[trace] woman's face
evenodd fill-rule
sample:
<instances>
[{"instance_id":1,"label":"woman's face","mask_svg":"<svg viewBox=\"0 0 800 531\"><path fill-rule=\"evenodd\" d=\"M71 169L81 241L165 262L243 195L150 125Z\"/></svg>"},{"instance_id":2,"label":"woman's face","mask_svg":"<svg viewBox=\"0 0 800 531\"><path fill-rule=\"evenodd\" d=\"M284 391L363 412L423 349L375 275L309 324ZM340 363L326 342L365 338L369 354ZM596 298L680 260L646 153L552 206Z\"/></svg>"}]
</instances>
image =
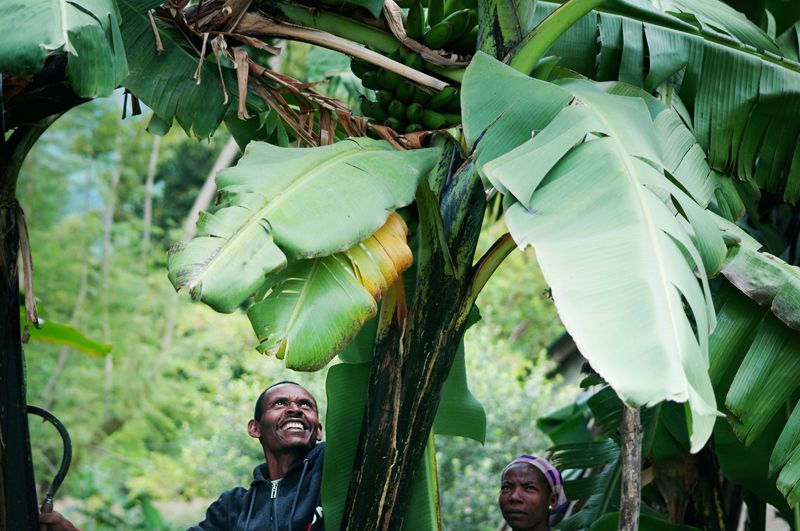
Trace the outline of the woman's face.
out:
<instances>
[{"instance_id":1,"label":"woman's face","mask_svg":"<svg viewBox=\"0 0 800 531\"><path fill-rule=\"evenodd\" d=\"M549 513L549 505L555 503L555 495L551 493L550 488L543 474L536 468L526 463L519 463L508 468L501 478L501 486L499 498L499 505L504 518L513 531L536 531L549 529L548 517Z\"/></svg>"}]
</instances>

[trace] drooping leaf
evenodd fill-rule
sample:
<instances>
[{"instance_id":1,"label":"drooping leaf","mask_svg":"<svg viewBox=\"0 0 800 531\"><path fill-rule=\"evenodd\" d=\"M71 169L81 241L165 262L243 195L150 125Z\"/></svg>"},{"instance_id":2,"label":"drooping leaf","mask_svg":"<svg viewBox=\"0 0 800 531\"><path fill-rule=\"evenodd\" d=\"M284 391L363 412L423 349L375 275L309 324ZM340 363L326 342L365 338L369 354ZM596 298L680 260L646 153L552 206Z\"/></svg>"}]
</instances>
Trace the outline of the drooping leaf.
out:
<instances>
[{"instance_id":1,"label":"drooping leaf","mask_svg":"<svg viewBox=\"0 0 800 531\"><path fill-rule=\"evenodd\" d=\"M795 141L800 131L800 68L796 62L779 58L783 55L774 39L724 4L711 0L672 0L659 3L663 11L634 0L621 0L603 5L600 11L591 13L567 30L548 53L561 57L560 65L599 80L618 79L641 86L650 91L669 81L685 105L697 140L708 156L710 166L717 171L753 181L772 191L781 192L788 201L793 202L800 198L800 151ZM560 4L542 1L538 4L536 20L540 21ZM599 59L595 62L595 46L599 46Z\"/></svg>"},{"instance_id":2,"label":"drooping leaf","mask_svg":"<svg viewBox=\"0 0 800 531\"><path fill-rule=\"evenodd\" d=\"M367 239L349 248L344 253L351 262L356 277L359 282L376 300L380 299L390 286L396 282L402 273L412 265L413 255L407 243L408 228L400 215L391 213L385 224Z\"/></svg>"},{"instance_id":3,"label":"drooping leaf","mask_svg":"<svg viewBox=\"0 0 800 531\"><path fill-rule=\"evenodd\" d=\"M792 506L795 506L800 499L800 403L796 404L779 437L770 456L769 465L770 476L774 476L780 471L777 481L777 485Z\"/></svg>"},{"instance_id":4,"label":"drooping leaf","mask_svg":"<svg viewBox=\"0 0 800 531\"><path fill-rule=\"evenodd\" d=\"M503 65L480 51L475 56L466 71L462 87L462 113L465 136L468 144L475 150L476 166L483 177L483 165L530 139L531 132L543 129L572 98L570 93L551 84L533 79ZM526 112L511 112L524 108ZM494 97L485 98L490 92ZM504 90L495 90L501 86ZM497 187L499 183L491 183Z\"/></svg>"},{"instance_id":5,"label":"drooping leaf","mask_svg":"<svg viewBox=\"0 0 800 531\"><path fill-rule=\"evenodd\" d=\"M159 116L160 120L170 125L174 118L188 134L200 138L209 137L223 120L231 103L235 101L236 78L230 68L222 67L220 71L212 58L206 58L200 71L199 83L193 78L200 59L197 54L185 49L186 40L176 29L157 22L157 26L164 51L159 54L156 49L155 35L148 16L148 11L164 2L157 0L118 0L124 22L122 26L122 38L128 54L130 73L121 83ZM231 94L227 102L225 95L226 89Z\"/></svg>"},{"instance_id":6,"label":"drooping leaf","mask_svg":"<svg viewBox=\"0 0 800 531\"><path fill-rule=\"evenodd\" d=\"M102 356L108 353L112 350L112 346L95 340L87 336L74 327L45 319L39 318L40 327L36 328L31 324L25 322L25 311L24 307L20 307L20 322L24 323L28 334L32 340L44 343L71 347L93 356Z\"/></svg>"},{"instance_id":7,"label":"drooping leaf","mask_svg":"<svg viewBox=\"0 0 800 531\"><path fill-rule=\"evenodd\" d=\"M728 392L725 403L733 415L730 420L737 435L747 445L756 439L773 417L786 403L800 384L797 375L800 371L800 334L788 328L769 312L760 324L757 332Z\"/></svg>"},{"instance_id":8,"label":"drooping leaf","mask_svg":"<svg viewBox=\"0 0 800 531\"><path fill-rule=\"evenodd\" d=\"M500 189L509 191L506 219L514 239L522 246L533 245L563 322L585 357L627 403L638 405L654 404L664 400L688 401L692 410L692 447L696 452L709 437L717 412L708 373L707 341L715 319L700 252L691 237L702 236L700 231L686 228L700 226L694 215L713 228L702 209L664 175L662 158L653 122L642 100L609 95L583 82L573 81L565 85L583 103L563 109L555 120L528 142L483 166L484 173ZM676 218L671 198L687 210L693 208L693 216ZM510 121L530 110L522 105L504 111ZM720 233L705 229L704 236L717 240L708 245L724 248ZM509 143L501 139L487 149L508 149ZM691 322L684 311L684 300L693 315ZM465 96L471 90L465 75ZM489 142L490 127L481 142ZM500 101L504 90L495 90ZM698 268L700 283L693 274ZM529 84L528 91L539 88Z\"/></svg>"},{"instance_id":9,"label":"drooping leaf","mask_svg":"<svg viewBox=\"0 0 800 531\"><path fill-rule=\"evenodd\" d=\"M554 464L560 471L573 467L578 470L582 465L596 463L603 469L586 469L581 477L573 479L565 479L564 484L565 493L570 501L582 501L583 505L577 513L571 515L558 524L558 528L564 531L575 531L587 529L613 506L618 506L619 500L620 463L618 446L611 440L600 442L556 446L554 450L568 445L570 458L566 459L564 453L559 459L554 455L552 459L560 464Z\"/></svg>"},{"instance_id":10,"label":"drooping leaf","mask_svg":"<svg viewBox=\"0 0 800 531\"><path fill-rule=\"evenodd\" d=\"M727 290L732 293L723 300L720 295L722 288L715 298L721 302L717 317L717 326L710 338L709 350L710 362L709 373L719 402L723 402L735 375L751 344L759 325L763 318L766 310L758 311L754 306L753 302L733 287L727 286Z\"/></svg>"},{"instance_id":11,"label":"drooping leaf","mask_svg":"<svg viewBox=\"0 0 800 531\"><path fill-rule=\"evenodd\" d=\"M800 354L800 334L779 321L767 307L761 306L737 287L725 281L715 294L718 304L718 325L710 339L710 374L720 406L730 409L725 421L718 421L714 430L715 447L723 472L734 481L743 485L783 511L788 509L778 490L793 504L800 485L800 477L793 468L792 456L799 437L796 417L788 417L786 407L796 407L797 369L796 360ZM768 277L765 282L767 286L776 284ZM767 292L755 285L757 292Z\"/></svg>"},{"instance_id":12,"label":"drooping leaf","mask_svg":"<svg viewBox=\"0 0 800 531\"><path fill-rule=\"evenodd\" d=\"M356 334L365 322L376 315L377 306L373 298L358 282L350 265L343 256L338 255L294 262L283 272L265 299L253 305L248 311L248 316L259 340L258 351L284 359L288 368L295 370L313 371L324 367Z\"/></svg>"},{"instance_id":13,"label":"drooping leaf","mask_svg":"<svg viewBox=\"0 0 800 531\"><path fill-rule=\"evenodd\" d=\"M467 381L464 344L462 339L449 374L443 386L441 399L434 425L434 430L437 435L450 435L470 438L482 444L484 443L486 434L486 415L483 407L470 391Z\"/></svg>"},{"instance_id":14,"label":"drooping leaf","mask_svg":"<svg viewBox=\"0 0 800 531\"><path fill-rule=\"evenodd\" d=\"M560 470L568 470L585 469L599 467L613 463L619 456L619 447L617 443L610 439L585 443L572 443L554 446L551 450L552 454L550 460L554 466Z\"/></svg>"},{"instance_id":15,"label":"drooping leaf","mask_svg":"<svg viewBox=\"0 0 800 531\"><path fill-rule=\"evenodd\" d=\"M285 360L287 367L296 370L317 370L325 365L354 338L365 322L377 314L377 301L411 264L412 254L406 243L407 228L398 213L392 213L384 226L366 240L356 244L344 252L321 258L296 261L282 272L264 299L251 307L248 316L260 342L258 350Z\"/></svg>"},{"instance_id":16,"label":"drooping leaf","mask_svg":"<svg viewBox=\"0 0 800 531\"><path fill-rule=\"evenodd\" d=\"M32 0L7 0L0 5L0 32L3 36L0 46L0 71L5 75L14 74L24 76L40 72L49 53L65 52L68 56L66 72L67 78L75 93L86 98L109 95L128 73L128 65L120 31L120 14L114 0L84 0L68 1Z\"/></svg>"},{"instance_id":17,"label":"drooping leaf","mask_svg":"<svg viewBox=\"0 0 800 531\"><path fill-rule=\"evenodd\" d=\"M785 514L791 514L789 507L776 486L775 478L768 477L770 455L778 437L784 420L776 417L748 446L744 445L735 434L728 422L719 422L715 427L713 440L715 452L719 461L721 472L734 483L740 485L757 494L759 498L771 504Z\"/></svg>"},{"instance_id":18,"label":"drooping leaf","mask_svg":"<svg viewBox=\"0 0 800 531\"><path fill-rule=\"evenodd\" d=\"M759 305L768 305L774 314L788 326L796 330L800 330L800 268L788 264L770 254L743 247L736 247L731 250L722 272L729 281Z\"/></svg>"},{"instance_id":19,"label":"drooping leaf","mask_svg":"<svg viewBox=\"0 0 800 531\"><path fill-rule=\"evenodd\" d=\"M170 254L169 267L171 281L176 288L188 287L193 297L202 300L219 311L232 311L264 283L267 275L281 269L288 260L324 256L343 251L366 238L382 226L391 212L411 202L419 180L434 164L438 150L433 148L401 152L394 150L388 143L365 139L354 139L319 148L280 148L264 143L251 143L237 166L218 173L217 182L220 193L220 208L212 214L204 214L198 222L198 236L188 243L177 245Z\"/></svg>"}]
</instances>

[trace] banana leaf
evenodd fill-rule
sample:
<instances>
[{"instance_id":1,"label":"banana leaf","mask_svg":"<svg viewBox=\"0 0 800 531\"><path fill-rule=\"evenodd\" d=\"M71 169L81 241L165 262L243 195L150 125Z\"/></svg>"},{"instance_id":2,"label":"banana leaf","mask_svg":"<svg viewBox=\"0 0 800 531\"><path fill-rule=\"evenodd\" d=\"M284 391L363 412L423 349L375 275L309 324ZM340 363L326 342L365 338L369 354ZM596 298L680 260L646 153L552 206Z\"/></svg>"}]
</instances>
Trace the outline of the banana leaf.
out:
<instances>
[{"instance_id":1,"label":"banana leaf","mask_svg":"<svg viewBox=\"0 0 800 531\"><path fill-rule=\"evenodd\" d=\"M800 501L800 401L795 406L778 439L770 456L769 467L770 475L774 475L780 471L777 481L777 486L786 497L788 503L795 507Z\"/></svg>"},{"instance_id":2,"label":"banana leaf","mask_svg":"<svg viewBox=\"0 0 800 531\"><path fill-rule=\"evenodd\" d=\"M661 11L643 1L617 0L586 16L566 31L548 52L561 58L560 65L597 80L621 80L651 90L664 90L667 82L685 104L695 136L714 170L756 182L759 186L784 195L786 201L795 202L800 196L800 148L795 141L800 133L800 71L796 56L782 49L778 42L733 9L715 0L671 0L660 3ZM538 2L536 17L537 23L554 10L559 3ZM791 33L783 47L791 49Z\"/></svg>"},{"instance_id":3,"label":"banana leaf","mask_svg":"<svg viewBox=\"0 0 800 531\"><path fill-rule=\"evenodd\" d=\"M766 269L758 259L739 263L743 267L736 275L746 275L748 264L759 269L751 273L766 289L739 291L742 287L725 283L716 294L719 301L718 326L710 338L710 373L720 405L729 411L726 422L718 422L715 428L715 444L725 473L774 505L784 502L776 495L779 489L792 506L800 500L800 475L797 470L797 442L800 438L800 424L795 413L788 415L791 409L798 410L797 391L800 384L796 376L800 357L800 333L788 327L777 318L775 305L768 306L781 283L787 266L770 259Z\"/></svg>"},{"instance_id":4,"label":"banana leaf","mask_svg":"<svg viewBox=\"0 0 800 531\"><path fill-rule=\"evenodd\" d=\"M20 322L24 324L27 333L31 340L44 343L74 348L92 356L101 357L108 353L112 350L112 345L103 343L95 340L89 337L74 327L42 318L39 319L40 327L36 328L31 324L26 322L24 307L20 307Z\"/></svg>"},{"instance_id":5,"label":"banana leaf","mask_svg":"<svg viewBox=\"0 0 800 531\"><path fill-rule=\"evenodd\" d=\"M220 72L213 56L207 58L199 72L199 80L193 79L200 59L197 53L186 48L186 40L177 29L165 25L157 21L156 25L164 49L162 53L157 52L154 32L148 16L148 10L162 4L162 0L118 0L124 22L122 26L122 39L128 54L130 73L121 83L153 110L161 122L169 124L176 120L188 135L206 139L215 131L224 118L231 103L236 97L236 78L230 67L222 67ZM226 89L230 94L230 98L226 100Z\"/></svg>"},{"instance_id":6,"label":"banana leaf","mask_svg":"<svg viewBox=\"0 0 800 531\"><path fill-rule=\"evenodd\" d=\"M770 254L743 247L734 247L729 254L722 272L728 280L759 305L768 305L772 312L789 327L800 331L800 268L791 265Z\"/></svg>"},{"instance_id":7,"label":"banana leaf","mask_svg":"<svg viewBox=\"0 0 800 531\"><path fill-rule=\"evenodd\" d=\"M3 36L0 46L0 71L5 75L29 76L42 70L47 56L56 53L68 54L66 78L77 95L87 98L110 95L128 73L128 65L120 31L120 13L114 0L80 0L68 2L55 2L48 0L5 0L0 7L0 32Z\"/></svg>"},{"instance_id":8,"label":"banana leaf","mask_svg":"<svg viewBox=\"0 0 800 531\"><path fill-rule=\"evenodd\" d=\"M439 151L433 148L401 152L394 150L388 143L365 139L352 139L320 148L280 148L264 143L251 142L237 166L218 173L217 184L220 191L220 208L212 214L203 214L198 222L198 234L191 242L178 244L171 251L168 265L170 279L177 290L187 286L193 297L222 312L231 312L267 282L267 277L281 270L291 260L322 257L343 251L368 237L383 225L390 213L412 201L419 179L431 169Z\"/></svg>"},{"instance_id":9,"label":"banana leaf","mask_svg":"<svg viewBox=\"0 0 800 531\"><path fill-rule=\"evenodd\" d=\"M264 298L249 308L248 316L260 342L258 350L285 360L287 367L296 370L313 371L323 367L354 338L365 322L377 314L377 301L410 265L413 257L405 241L407 229L401 217L393 212L384 226L366 240L355 245L345 252L321 258L293 262L279 277Z\"/></svg>"},{"instance_id":10,"label":"banana leaf","mask_svg":"<svg viewBox=\"0 0 800 531\"><path fill-rule=\"evenodd\" d=\"M625 402L634 405L652 405L666 399L690 403L692 449L697 452L709 437L717 414L715 400L708 374L708 337L716 322L703 262L718 262L723 239L708 214L664 174L662 151L650 113L642 99L610 95L586 82L572 81L559 88L530 79L526 90L539 92L545 107L562 107L556 118L529 140L515 149L510 136L497 131L502 121L522 123L530 108L513 102L529 95L508 95L500 79L511 76L507 67L480 53L467 70L463 92L464 124L486 153L507 152L491 162L482 161L483 172L506 196L506 223L519 246L533 245L562 320L584 356ZM492 101L512 102L507 108L492 105L495 118L479 107L489 107L479 92L482 78L497 82ZM563 107L568 100L562 91L568 89L580 104ZM687 217L676 214L676 204ZM684 302L693 317L684 313ZM515 140L526 134L517 130Z\"/></svg>"}]
</instances>

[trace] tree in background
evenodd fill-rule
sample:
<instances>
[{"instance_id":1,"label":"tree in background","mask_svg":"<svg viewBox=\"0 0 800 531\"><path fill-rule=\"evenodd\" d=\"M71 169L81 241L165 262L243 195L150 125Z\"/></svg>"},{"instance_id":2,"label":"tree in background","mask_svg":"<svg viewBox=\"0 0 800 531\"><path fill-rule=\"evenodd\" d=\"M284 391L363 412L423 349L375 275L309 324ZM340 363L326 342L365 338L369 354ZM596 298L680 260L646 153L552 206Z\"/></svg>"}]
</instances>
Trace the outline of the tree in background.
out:
<instances>
[{"instance_id":1,"label":"tree in background","mask_svg":"<svg viewBox=\"0 0 800 531\"><path fill-rule=\"evenodd\" d=\"M459 359L461 336L476 316L473 303L495 269L516 245L533 245L564 325L593 367L630 407L672 400L687 404L679 423L687 424L686 453L701 451L720 422L716 409L726 409L734 434L751 447L775 417L780 433L768 464L789 504L796 504L798 415L789 415L796 389L796 300L797 188L795 108L798 48L794 26L776 40L774 23L763 31L720 2L613 3L592 12L601 2L574 0L555 10L555 4L480 3L478 9L459 2L410 4L406 13L388 1L312 11L290 3L208 2L186 8L186 2L155 10L158 23L123 1L123 35L133 73L123 82L158 115L149 128L163 132L174 118L190 133L206 137L223 119L241 144L253 139L314 146L300 151L253 143L237 168L220 175L221 208L200 220L198 237L171 254L171 280L219 311L231 311L256 296L248 313L264 350L284 358L291 369L316 369L330 361L330 353L352 341L328 376L328 389L343 406L334 426L343 445L328 450L342 462L355 453L348 497L336 499L343 485L330 479L325 517L340 514L351 529L399 528L405 517L418 465L423 461L419 484L433 492L430 429L482 438L468 415L481 415L475 407L463 408L461 422L434 421L438 403L473 404L465 384L446 378ZM345 106L258 62L270 48L264 37L284 37L332 47L360 59L352 69L376 95L360 103L371 124L353 116ZM510 232L477 259L474 254L485 207L485 187L498 193ZM637 527L638 443L623 445L623 473L632 496L621 503L623 528ZM421 131L455 125L463 119L462 139L434 138L428 148L415 149L430 137ZM422 501L429 510L408 514L437 526L435 505ZM303 342L305 322L321 326L327 335ZM332 141L369 132L387 141ZM415 269L397 284L413 255ZM636 409L626 413L635 436ZM765 245L789 263L757 250ZM460 399L444 399L442 392L460 392ZM268 183L256 178L265 171L274 176ZM451 82L462 84L459 100ZM360 403L353 388L367 392ZM722 272L726 280L707 281Z\"/></svg>"}]
</instances>

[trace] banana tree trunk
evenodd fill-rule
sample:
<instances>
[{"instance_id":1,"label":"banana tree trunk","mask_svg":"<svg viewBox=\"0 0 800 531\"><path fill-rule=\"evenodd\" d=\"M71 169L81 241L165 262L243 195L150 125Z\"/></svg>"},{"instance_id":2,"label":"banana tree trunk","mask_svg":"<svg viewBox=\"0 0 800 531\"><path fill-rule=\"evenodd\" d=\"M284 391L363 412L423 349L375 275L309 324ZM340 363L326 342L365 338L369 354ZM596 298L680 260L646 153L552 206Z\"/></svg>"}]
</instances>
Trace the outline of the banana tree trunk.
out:
<instances>
[{"instance_id":1,"label":"banana tree trunk","mask_svg":"<svg viewBox=\"0 0 800 531\"><path fill-rule=\"evenodd\" d=\"M639 410L625 405L620 429L622 473L620 506L619 531L637 531L639 522L641 482L641 462L642 428Z\"/></svg>"},{"instance_id":2,"label":"banana tree trunk","mask_svg":"<svg viewBox=\"0 0 800 531\"><path fill-rule=\"evenodd\" d=\"M396 311L395 319L376 339L364 420L341 527L351 531L400 530L409 503L411 490L433 424L443 385L450 371L475 295L475 279L480 268L472 264L485 206L485 197L480 179L471 164L461 165L460 150L448 143L430 180L433 190L423 184L416 197L420 219L418 236L421 243L417 257L417 278L408 315Z\"/></svg>"},{"instance_id":3,"label":"banana tree trunk","mask_svg":"<svg viewBox=\"0 0 800 531\"><path fill-rule=\"evenodd\" d=\"M17 264L19 248L19 236L18 223L20 208L15 198L17 177L23 160L34 143L52 120L48 120L28 126L21 127L3 143L0 153L0 259L0 467L0 529L38 530L38 517L35 480L33 471L27 413L24 354L22 350L19 308L19 280Z\"/></svg>"},{"instance_id":4,"label":"banana tree trunk","mask_svg":"<svg viewBox=\"0 0 800 531\"><path fill-rule=\"evenodd\" d=\"M0 529L34 529L37 523L35 490L26 407L26 390L19 315L19 282L17 269L18 233L15 220L17 205L3 197L0 209L0 232L2 239L0 250L0 326L0 433L0 461L2 468L0 479Z\"/></svg>"}]
</instances>

